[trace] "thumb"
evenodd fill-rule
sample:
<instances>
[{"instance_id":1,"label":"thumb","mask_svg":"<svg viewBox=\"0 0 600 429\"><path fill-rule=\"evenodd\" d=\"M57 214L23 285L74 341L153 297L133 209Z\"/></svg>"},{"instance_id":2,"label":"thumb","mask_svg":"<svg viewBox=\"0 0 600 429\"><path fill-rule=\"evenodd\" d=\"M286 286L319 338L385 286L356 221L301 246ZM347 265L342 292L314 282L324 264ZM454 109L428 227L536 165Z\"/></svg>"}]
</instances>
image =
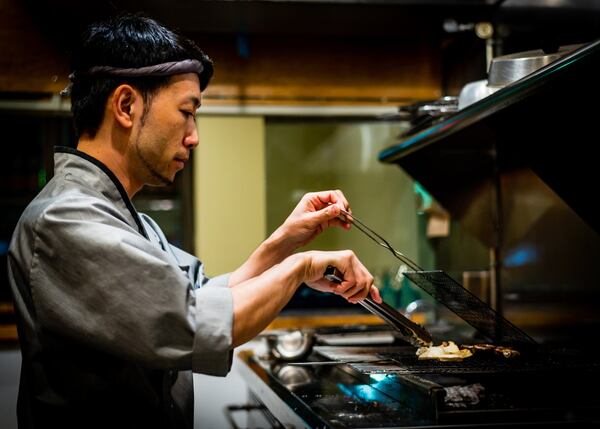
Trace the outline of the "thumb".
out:
<instances>
[{"instance_id":1,"label":"thumb","mask_svg":"<svg viewBox=\"0 0 600 429\"><path fill-rule=\"evenodd\" d=\"M310 213L310 218L317 224L321 224L330 220L335 219L339 216L341 212L339 206L332 204L320 210Z\"/></svg>"}]
</instances>

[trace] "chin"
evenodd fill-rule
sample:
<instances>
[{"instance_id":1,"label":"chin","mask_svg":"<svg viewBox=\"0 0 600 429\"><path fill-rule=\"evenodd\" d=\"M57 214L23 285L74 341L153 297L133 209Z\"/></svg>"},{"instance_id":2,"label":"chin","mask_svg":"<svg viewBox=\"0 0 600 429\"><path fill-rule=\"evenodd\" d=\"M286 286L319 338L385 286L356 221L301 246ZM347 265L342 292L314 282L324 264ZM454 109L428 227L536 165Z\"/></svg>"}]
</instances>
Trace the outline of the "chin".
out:
<instances>
[{"instance_id":1,"label":"chin","mask_svg":"<svg viewBox=\"0 0 600 429\"><path fill-rule=\"evenodd\" d=\"M148 183L144 186L153 187L165 187L173 184L175 182L151 182L153 183Z\"/></svg>"},{"instance_id":2,"label":"chin","mask_svg":"<svg viewBox=\"0 0 600 429\"><path fill-rule=\"evenodd\" d=\"M155 173L147 183L147 185L156 187L173 185L175 177L176 173L173 173L169 175L166 175Z\"/></svg>"},{"instance_id":3,"label":"chin","mask_svg":"<svg viewBox=\"0 0 600 429\"><path fill-rule=\"evenodd\" d=\"M161 182L160 186L169 186L173 184L175 180L175 175L172 176L174 177L169 178L165 177Z\"/></svg>"}]
</instances>

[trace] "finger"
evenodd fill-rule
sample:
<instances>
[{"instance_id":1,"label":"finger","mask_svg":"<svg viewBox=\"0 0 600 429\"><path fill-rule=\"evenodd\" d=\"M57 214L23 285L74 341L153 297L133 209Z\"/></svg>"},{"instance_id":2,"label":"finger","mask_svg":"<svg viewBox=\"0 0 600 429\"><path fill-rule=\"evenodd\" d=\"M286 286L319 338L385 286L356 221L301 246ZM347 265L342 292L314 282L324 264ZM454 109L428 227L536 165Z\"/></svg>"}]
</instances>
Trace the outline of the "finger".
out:
<instances>
[{"instance_id":1,"label":"finger","mask_svg":"<svg viewBox=\"0 0 600 429\"><path fill-rule=\"evenodd\" d=\"M356 304L360 301L362 301L362 299L359 292L355 294L348 297L345 297L346 300L352 304Z\"/></svg>"},{"instance_id":2,"label":"finger","mask_svg":"<svg viewBox=\"0 0 600 429\"><path fill-rule=\"evenodd\" d=\"M337 189L339 190L334 191L337 197L337 204L341 206L341 208L345 210L346 211L350 211L350 208L349 203L347 199L341 190Z\"/></svg>"},{"instance_id":3,"label":"finger","mask_svg":"<svg viewBox=\"0 0 600 429\"><path fill-rule=\"evenodd\" d=\"M349 207L349 204L345 196L341 190L335 190L331 191L329 190L327 191L322 191L310 194L315 198L314 202L319 203L321 207L329 205L338 205L342 209L348 211Z\"/></svg>"},{"instance_id":4,"label":"finger","mask_svg":"<svg viewBox=\"0 0 600 429\"><path fill-rule=\"evenodd\" d=\"M352 218L344 213L343 213L334 220L330 222L335 226L339 226L347 230L351 229L353 223L349 220Z\"/></svg>"},{"instance_id":5,"label":"finger","mask_svg":"<svg viewBox=\"0 0 600 429\"><path fill-rule=\"evenodd\" d=\"M348 291L352 289L355 285L355 282L343 281L342 283L336 284L335 283L334 293L335 293L344 297L345 299L348 295Z\"/></svg>"},{"instance_id":6,"label":"finger","mask_svg":"<svg viewBox=\"0 0 600 429\"><path fill-rule=\"evenodd\" d=\"M360 271L360 276L356 278L359 279L357 283L360 288L355 294L351 296L353 302L365 299L369 294L374 282L374 278L359 260L356 260L356 268Z\"/></svg>"},{"instance_id":7,"label":"finger","mask_svg":"<svg viewBox=\"0 0 600 429\"><path fill-rule=\"evenodd\" d=\"M376 302L380 304L383 302L381 297L379 289L375 286L373 284L370 288L370 295L372 299Z\"/></svg>"},{"instance_id":8,"label":"finger","mask_svg":"<svg viewBox=\"0 0 600 429\"><path fill-rule=\"evenodd\" d=\"M328 205L337 204L338 200L338 194L333 191L321 191L312 193L312 200L317 206L323 207Z\"/></svg>"},{"instance_id":9,"label":"finger","mask_svg":"<svg viewBox=\"0 0 600 429\"><path fill-rule=\"evenodd\" d=\"M344 223L337 217L341 214L339 206L335 205L329 205L324 208L317 211L308 213L307 216L312 223L312 227L314 228L318 225L325 227Z\"/></svg>"},{"instance_id":10,"label":"finger","mask_svg":"<svg viewBox=\"0 0 600 429\"><path fill-rule=\"evenodd\" d=\"M335 191L324 191L306 194L305 196L308 204L312 205L315 211L319 211L324 209L327 207L336 206L345 211L349 211L349 205L345 196L339 189ZM337 219L328 219L328 226L338 226L348 230L351 228L351 224L346 219L344 214L340 212L334 217Z\"/></svg>"},{"instance_id":11,"label":"finger","mask_svg":"<svg viewBox=\"0 0 600 429\"><path fill-rule=\"evenodd\" d=\"M340 217L338 217L328 221L328 226L333 227L331 226L338 227L339 227L347 230L351 228L351 223L348 222L344 220Z\"/></svg>"},{"instance_id":12,"label":"finger","mask_svg":"<svg viewBox=\"0 0 600 429\"><path fill-rule=\"evenodd\" d=\"M365 297L363 295L364 287L360 285L356 285L346 291L342 296L349 301L353 303L355 303Z\"/></svg>"},{"instance_id":13,"label":"finger","mask_svg":"<svg viewBox=\"0 0 600 429\"><path fill-rule=\"evenodd\" d=\"M352 212L350 208L349 203L345 196L341 190L337 190L333 192L335 192L337 196L338 201L337 205L339 205L345 212L338 218L342 221L340 225L344 229L348 230L352 227L351 219L351 215L350 218L346 213L350 213Z\"/></svg>"},{"instance_id":14,"label":"finger","mask_svg":"<svg viewBox=\"0 0 600 429\"><path fill-rule=\"evenodd\" d=\"M311 282L307 285L310 287L321 292L334 293L335 293L337 284L323 278L314 282Z\"/></svg>"},{"instance_id":15,"label":"finger","mask_svg":"<svg viewBox=\"0 0 600 429\"><path fill-rule=\"evenodd\" d=\"M340 211L338 215L334 218L328 220L328 226L333 226L340 227L346 229L350 229L352 224L349 220L349 216L348 216ZM331 205L328 207L336 207L333 212L337 212L338 205Z\"/></svg>"},{"instance_id":16,"label":"finger","mask_svg":"<svg viewBox=\"0 0 600 429\"><path fill-rule=\"evenodd\" d=\"M372 280L367 278L367 280L366 281L361 283L357 289L355 293L351 294L349 292L349 300L354 303L358 302L363 300L368 296L372 286Z\"/></svg>"}]
</instances>

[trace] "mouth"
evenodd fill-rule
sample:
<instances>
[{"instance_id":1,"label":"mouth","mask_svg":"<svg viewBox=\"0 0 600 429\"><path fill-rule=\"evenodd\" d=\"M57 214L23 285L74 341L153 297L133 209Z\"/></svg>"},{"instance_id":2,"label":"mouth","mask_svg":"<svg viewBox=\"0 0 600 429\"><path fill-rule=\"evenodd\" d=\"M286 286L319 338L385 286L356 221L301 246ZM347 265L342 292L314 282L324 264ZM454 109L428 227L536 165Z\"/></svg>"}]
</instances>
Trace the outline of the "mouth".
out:
<instances>
[{"instance_id":1,"label":"mouth","mask_svg":"<svg viewBox=\"0 0 600 429\"><path fill-rule=\"evenodd\" d=\"M175 157L174 160L175 161L183 167L187 162L189 160L189 156L177 156L179 157Z\"/></svg>"},{"instance_id":2,"label":"mouth","mask_svg":"<svg viewBox=\"0 0 600 429\"><path fill-rule=\"evenodd\" d=\"M176 158L174 160L177 165L178 170L180 170L184 168L187 160L186 159Z\"/></svg>"}]
</instances>

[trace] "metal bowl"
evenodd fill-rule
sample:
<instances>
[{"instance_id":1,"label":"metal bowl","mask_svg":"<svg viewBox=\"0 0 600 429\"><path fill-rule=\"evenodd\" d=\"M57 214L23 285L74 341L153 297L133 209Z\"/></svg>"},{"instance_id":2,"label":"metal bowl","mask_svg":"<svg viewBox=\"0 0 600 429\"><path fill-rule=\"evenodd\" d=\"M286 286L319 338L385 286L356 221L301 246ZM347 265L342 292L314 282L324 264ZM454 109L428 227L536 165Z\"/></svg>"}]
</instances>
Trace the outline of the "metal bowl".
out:
<instances>
[{"instance_id":1,"label":"metal bowl","mask_svg":"<svg viewBox=\"0 0 600 429\"><path fill-rule=\"evenodd\" d=\"M495 57L491 62L487 80L480 80L468 83L462 88L458 98L458 109L460 110L492 94L502 88L530 74L576 49L584 45L580 44L560 47L556 53L546 53L542 50L535 50L520 52L508 55Z\"/></svg>"},{"instance_id":2,"label":"metal bowl","mask_svg":"<svg viewBox=\"0 0 600 429\"><path fill-rule=\"evenodd\" d=\"M293 331L276 332L265 335L269 352L275 359L286 361L291 361L305 358L311 352L315 340L314 333L310 331L300 330L291 330Z\"/></svg>"}]
</instances>

